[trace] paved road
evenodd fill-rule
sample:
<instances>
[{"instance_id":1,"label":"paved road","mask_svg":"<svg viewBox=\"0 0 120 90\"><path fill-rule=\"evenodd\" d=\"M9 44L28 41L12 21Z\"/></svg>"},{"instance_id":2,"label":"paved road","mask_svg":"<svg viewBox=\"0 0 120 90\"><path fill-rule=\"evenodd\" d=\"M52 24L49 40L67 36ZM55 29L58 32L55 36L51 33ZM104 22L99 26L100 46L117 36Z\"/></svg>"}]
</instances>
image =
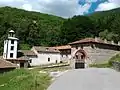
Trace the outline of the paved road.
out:
<instances>
[{"instance_id":1,"label":"paved road","mask_svg":"<svg viewBox=\"0 0 120 90\"><path fill-rule=\"evenodd\" d=\"M49 90L120 90L120 72L117 72L114 70L106 68L88 68L90 69L86 69L72 70L65 73L59 77L52 83L48 89Z\"/></svg>"}]
</instances>

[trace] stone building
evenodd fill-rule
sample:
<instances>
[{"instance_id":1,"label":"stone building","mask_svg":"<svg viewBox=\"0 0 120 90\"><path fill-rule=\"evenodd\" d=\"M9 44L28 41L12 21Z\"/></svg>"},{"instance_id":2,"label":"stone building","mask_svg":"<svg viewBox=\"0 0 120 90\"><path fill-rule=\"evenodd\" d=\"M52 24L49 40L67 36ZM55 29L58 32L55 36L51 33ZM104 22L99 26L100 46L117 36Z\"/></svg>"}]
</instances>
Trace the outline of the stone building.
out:
<instances>
[{"instance_id":1,"label":"stone building","mask_svg":"<svg viewBox=\"0 0 120 90\"><path fill-rule=\"evenodd\" d=\"M99 38L87 38L80 40L79 40L68 44L71 45L71 53L72 57L71 62L71 67L76 68L83 68L88 67L89 64L94 63L104 63L108 61L111 57L119 53L120 49L120 47L119 43L117 44L116 45L113 41L109 42L106 40L102 40Z\"/></svg>"}]
</instances>

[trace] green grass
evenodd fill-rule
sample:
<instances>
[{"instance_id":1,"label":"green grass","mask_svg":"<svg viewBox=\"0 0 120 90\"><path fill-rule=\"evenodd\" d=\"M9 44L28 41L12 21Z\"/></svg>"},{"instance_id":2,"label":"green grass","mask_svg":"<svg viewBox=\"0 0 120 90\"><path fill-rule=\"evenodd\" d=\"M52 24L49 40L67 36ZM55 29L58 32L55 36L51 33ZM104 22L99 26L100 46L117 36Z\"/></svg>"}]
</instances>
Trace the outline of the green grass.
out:
<instances>
[{"instance_id":1,"label":"green grass","mask_svg":"<svg viewBox=\"0 0 120 90\"><path fill-rule=\"evenodd\" d=\"M16 69L16 70L2 74L0 74L0 90L46 90L50 83L51 79L52 78L48 76L48 74L43 73L45 74L40 73L37 71L30 70L24 69Z\"/></svg>"},{"instance_id":2,"label":"green grass","mask_svg":"<svg viewBox=\"0 0 120 90\"><path fill-rule=\"evenodd\" d=\"M104 68L110 68L112 66L108 64L110 63L105 63L103 64L92 64L88 65L91 67Z\"/></svg>"},{"instance_id":3,"label":"green grass","mask_svg":"<svg viewBox=\"0 0 120 90\"><path fill-rule=\"evenodd\" d=\"M120 62L120 54L118 54L114 56L109 60L109 64L112 65L112 62Z\"/></svg>"}]
</instances>

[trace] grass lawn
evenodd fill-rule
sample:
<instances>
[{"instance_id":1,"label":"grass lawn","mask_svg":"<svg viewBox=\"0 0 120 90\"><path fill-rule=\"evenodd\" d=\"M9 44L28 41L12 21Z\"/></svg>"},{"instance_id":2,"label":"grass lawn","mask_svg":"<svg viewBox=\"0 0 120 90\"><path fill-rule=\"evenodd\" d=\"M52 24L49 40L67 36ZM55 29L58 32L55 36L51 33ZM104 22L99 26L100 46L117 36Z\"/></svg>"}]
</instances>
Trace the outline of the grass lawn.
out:
<instances>
[{"instance_id":1,"label":"grass lawn","mask_svg":"<svg viewBox=\"0 0 120 90\"><path fill-rule=\"evenodd\" d=\"M0 90L46 90L49 85L51 81L51 77L48 77L50 76L46 73L43 74L38 72L39 71L34 70L36 71L33 70L23 69L16 69L16 70L2 74L0 74Z\"/></svg>"},{"instance_id":2,"label":"grass lawn","mask_svg":"<svg viewBox=\"0 0 120 90\"><path fill-rule=\"evenodd\" d=\"M105 63L103 64L92 64L88 65L91 67L104 68L110 68L112 66L108 64L110 63Z\"/></svg>"}]
</instances>

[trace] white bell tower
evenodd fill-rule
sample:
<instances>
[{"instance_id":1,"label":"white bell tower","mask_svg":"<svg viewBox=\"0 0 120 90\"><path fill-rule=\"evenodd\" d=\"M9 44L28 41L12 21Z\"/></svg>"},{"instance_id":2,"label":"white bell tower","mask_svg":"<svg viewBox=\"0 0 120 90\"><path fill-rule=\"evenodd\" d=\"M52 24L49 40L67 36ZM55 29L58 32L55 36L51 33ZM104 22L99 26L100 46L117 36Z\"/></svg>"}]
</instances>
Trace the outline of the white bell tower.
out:
<instances>
[{"instance_id":1,"label":"white bell tower","mask_svg":"<svg viewBox=\"0 0 120 90\"><path fill-rule=\"evenodd\" d=\"M16 59L17 57L17 50L18 42L18 38L15 38L15 32L12 30L10 30L8 36L9 37L5 40L4 41L4 47L3 58L6 59Z\"/></svg>"}]
</instances>

